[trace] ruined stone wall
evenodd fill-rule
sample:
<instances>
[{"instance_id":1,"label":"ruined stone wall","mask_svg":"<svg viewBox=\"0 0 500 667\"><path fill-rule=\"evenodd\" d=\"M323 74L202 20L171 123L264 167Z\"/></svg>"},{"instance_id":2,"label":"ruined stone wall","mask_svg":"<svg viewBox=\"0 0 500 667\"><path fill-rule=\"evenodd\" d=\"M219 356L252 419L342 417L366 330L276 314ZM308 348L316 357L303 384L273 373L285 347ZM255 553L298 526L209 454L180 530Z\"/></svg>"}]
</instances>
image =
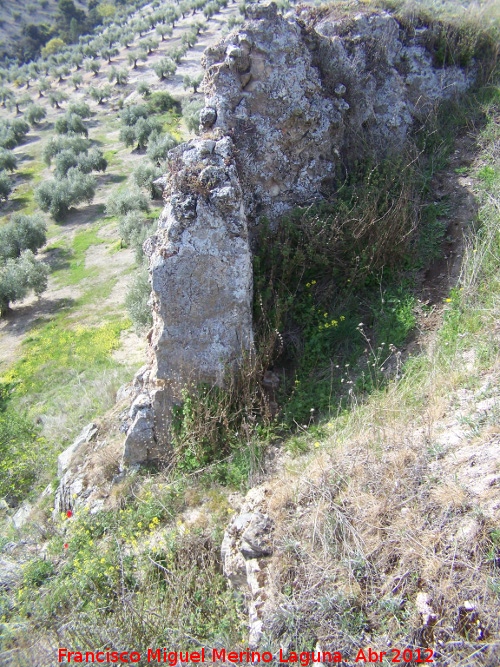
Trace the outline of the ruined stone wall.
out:
<instances>
[{"instance_id":1,"label":"ruined stone wall","mask_svg":"<svg viewBox=\"0 0 500 667\"><path fill-rule=\"evenodd\" d=\"M171 151L165 191L166 204L156 234L144 244L150 263L154 325L150 335L150 364L136 377L137 396L132 407L124 454L124 464L140 463L168 452L171 410L187 380L222 383L225 365L237 362L252 343L252 235L264 215L272 222L292 207L333 194L337 169L370 152L379 155L400 151L415 119L424 117L437 101L463 91L474 77L457 67L435 68L432 55L426 48L425 30L405 29L388 13L365 12L349 17L337 17L333 11L319 14L303 12L284 19L273 5L252 7L245 25L205 52L205 107L201 114L201 136Z\"/></svg>"}]
</instances>

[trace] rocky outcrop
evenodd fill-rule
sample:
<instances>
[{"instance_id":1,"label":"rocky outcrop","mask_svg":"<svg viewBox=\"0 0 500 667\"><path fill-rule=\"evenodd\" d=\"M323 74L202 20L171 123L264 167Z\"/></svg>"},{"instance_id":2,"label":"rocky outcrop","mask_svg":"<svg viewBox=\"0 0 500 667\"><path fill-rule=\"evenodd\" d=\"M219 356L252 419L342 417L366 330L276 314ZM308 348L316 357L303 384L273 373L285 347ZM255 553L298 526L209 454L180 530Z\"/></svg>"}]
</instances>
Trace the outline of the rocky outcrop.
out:
<instances>
[{"instance_id":1,"label":"rocky outcrop","mask_svg":"<svg viewBox=\"0 0 500 667\"><path fill-rule=\"evenodd\" d=\"M7 559L2 556L0 558L0 591L11 590L17 586L22 579L22 566L17 562L13 560Z\"/></svg>"},{"instance_id":2,"label":"rocky outcrop","mask_svg":"<svg viewBox=\"0 0 500 667\"><path fill-rule=\"evenodd\" d=\"M83 455L86 450L88 445L97 434L98 430L96 423L89 423L81 432L72 444L58 456L58 476L60 480L55 499L55 514L66 511L74 507L74 500L82 495L86 487L85 480L85 475L82 470Z\"/></svg>"},{"instance_id":3,"label":"rocky outcrop","mask_svg":"<svg viewBox=\"0 0 500 667\"><path fill-rule=\"evenodd\" d=\"M435 102L464 90L471 79L458 67L434 68L432 53L426 49L426 30L405 29L390 13L365 12L339 17L333 9L316 19L317 12L304 10L293 19L284 19L274 5L249 7L249 19L238 33L231 33L216 46L207 50L204 55L206 108L215 120L211 127L233 136L238 156L238 175L242 184L246 213L253 224L263 215L272 220L291 208L331 193L332 179L339 167L365 157L371 152L379 156L402 149L408 130L416 118L424 117Z\"/></svg>"},{"instance_id":4,"label":"rocky outcrop","mask_svg":"<svg viewBox=\"0 0 500 667\"><path fill-rule=\"evenodd\" d=\"M168 448L170 415L173 403L181 398L183 388L187 383L204 381L221 384L228 365L237 361L252 344L252 264L247 225L234 156L234 144L229 136L219 139L198 139L174 149L170 154L170 197L160 218L157 233L145 242L145 252L150 258L154 323L150 338L153 361L151 371L146 378L141 377L142 394L138 397L142 406L128 432L123 461L128 465L160 456Z\"/></svg>"},{"instance_id":5,"label":"rocky outcrop","mask_svg":"<svg viewBox=\"0 0 500 667\"><path fill-rule=\"evenodd\" d=\"M252 344L252 243L260 221L265 216L272 222L296 205L302 205L334 193L339 169L370 152L379 156L401 150L414 120L425 116L436 102L464 90L473 77L456 66L435 68L424 29L405 27L389 14L366 11L346 18L327 11L302 10L295 17L284 19L273 5L249 7L249 21L204 53L206 104L200 115L201 137L176 148L169 155L169 172L164 179L166 203L156 234L144 243L149 258L152 290L153 329L150 333L150 359L148 373L141 379L140 405L128 429L123 461L126 466L168 455L172 406L181 400L183 386L201 381L223 384L226 369L239 361Z\"/></svg>"}]
</instances>

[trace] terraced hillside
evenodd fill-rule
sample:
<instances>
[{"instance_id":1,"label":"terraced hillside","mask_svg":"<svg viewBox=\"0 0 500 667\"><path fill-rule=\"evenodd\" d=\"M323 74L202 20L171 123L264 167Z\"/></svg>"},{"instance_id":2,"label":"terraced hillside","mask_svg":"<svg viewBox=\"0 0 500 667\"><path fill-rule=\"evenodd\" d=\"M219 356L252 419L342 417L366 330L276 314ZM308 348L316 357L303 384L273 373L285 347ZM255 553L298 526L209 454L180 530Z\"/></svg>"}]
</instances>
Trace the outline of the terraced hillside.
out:
<instances>
[{"instance_id":1,"label":"terraced hillside","mask_svg":"<svg viewBox=\"0 0 500 667\"><path fill-rule=\"evenodd\" d=\"M60 665L58 649L140 651L145 665L147 648L245 650L257 626L261 651L280 652L337 650L353 666L360 651L386 652L384 664L398 651L412 665L430 650L437 667L497 667L500 654L500 517L498 436L500 103L498 3L341 1L328 10L352 13L392 8L404 26L435 28L435 57L443 63L461 60L485 75L464 97L437 107L414 133L407 153L397 159L367 160L341 171L334 197L318 207L302 207L271 229L263 220L254 255L256 354L225 387L186 386L175 414L171 457L160 465L119 469L133 374L143 365L150 322L148 276L141 243L154 229L163 201L155 180L167 170L167 151L196 132L202 99L200 58L205 48L242 20L247 6L202 0L111 4L102 26L69 46L56 42L45 56L28 64L0 68L0 663L9 667ZM372 267L364 254L344 245L340 260L330 231L362 221L371 229L400 215L412 226L407 245L385 241L388 261ZM89 422L73 458L92 490L91 502L79 496L78 477L64 513L54 511L57 486L66 469L57 458ZM322 15L322 8L301 7L302 30Z\"/></svg>"}]
</instances>

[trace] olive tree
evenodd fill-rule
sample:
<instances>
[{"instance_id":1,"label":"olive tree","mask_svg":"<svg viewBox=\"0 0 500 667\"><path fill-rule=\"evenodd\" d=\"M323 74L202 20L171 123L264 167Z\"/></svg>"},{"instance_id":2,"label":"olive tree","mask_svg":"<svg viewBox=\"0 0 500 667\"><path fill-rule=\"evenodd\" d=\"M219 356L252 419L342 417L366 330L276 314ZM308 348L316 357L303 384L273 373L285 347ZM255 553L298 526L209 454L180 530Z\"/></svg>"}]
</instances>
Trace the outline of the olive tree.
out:
<instances>
[{"instance_id":1,"label":"olive tree","mask_svg":"<svg viewBox=\"0 0 500 667\"><path fill-rule=\"evenodd\" d=\"M162 176L164 170L148 161L147 161L138 165L138 166L133 173L133 178L135 182L139 187L143 187L147 189L151 199L155 199L161 197L163 189L154 184L155 180Z\"/></svg>"},{"instance_id":2,"label":"olive tree","mask_svg":"<svg viewBox=\"0 0 500 667\"><path fill-rule=\"evenodd\" d=\"M61 91L51 91L48 95L49 102L51 106L57 109L61 109L60 104L68 99L67 95Z\"/></svg>"},{"instance_id":3,"label":"olive tree","mask_svg":"<svg viewBox=\"0 0 500 667\"><path fill-rule=\"evenodd\" d=\"M13 172L17 167L17 159L13 152L2 148L0 151L0 171L8 171Z\"/></svg>"},{"instance_id":4,"label":"olive tree","mask_svg":"<svg viewBox=\"0 0 500 667\"><path fill-rule=\"evenodd\" d=\"M35 256L31 250L24 250L18 258L8 258L0 268L0 314L3 315L9 311L11 303L24 299L32 289L39 297L47 287L48 276L49 270L47 265L36 260Z\"/></svg>"},{"instance_id":5,"label":"olive tree","mask_svg":"<svg viewBox=\"0 0 500 667\"><path fill-rule=\"evenodd\" d=\"M13 186L11 180L8 175L6 171L0 171L0 201L4 200L5 201L7 200L13 189Z\"/></svg>"},{"instance_id":6,"label":"olive tree","mask_svg":"<svg viewBox=\"0 0 500 667\"><path fill-rule=\"evenodd\" d=\"M54 128L57 134L66 134L70 133L77 134L81 134L87 137L88 135L88 130L82 118L77 113L68 113L57 119L55 123Z\"/></svg>"},{"instance_id":7,"label":"olive tree","mask_svg":"<svg viewBox=\"0 0 500 667\"><path fill-rule=\"evenodd\" d=\"M152 319L151 310L148 304L149 299L151 294L151 290L147 268L143 266L133 279L125 298L125 304L129 312L131 318L137 331L142 331L146 330L152 325Z\"/></svg>"},{"instance_id":8,"label":"olive tree","mask_svg":"<svg viewBox=\"0 0 500 667\"><path fill-rule=\"evenodd\" d=\"M106 208L106 214L114 216L123 216L130 211L143 211L147 212L149 209L149 204L147 198L138 190L129 189L115 194L109 199Z\"/></svg>"},{"instance_id":9,"label":"olive tree","mask_svg":"<svg viewBox=\"0 0 500 667\"><path fill-rule=\"evenodd\" d=\"M77 167L73 167L68 170L66 178L43 182L35 191L35 199L41 210L50 213L54 220L59 221L63 220L67 215L71 206L84 202L91 203L95 194L96 184L95 178L90 175L82 173Z\"/></svg>"},{"instance_id":10,"label":"olive tree","mask_svg":"<svg viewBox=\"0 0 500 667\"><path fill-rule=\"evenodd\" d=\"M40 122L46 118L46 111L42 106L32 103L25 109L24 117L26 120L33 128L37 126Z\"/></svg>"},{"instance_id":11,"label":"olive tree","mask_svg":"<svg viewBox=\"0 0 500 667\"><path fill-rule=\"evenodd\" d=\"M185 89L192 87L193 93L197 93L198 89L202 82L203 78L203 74L201 73L195 76L185 75L183 80L184 88Z\"/></svg>"},{"instance_id":12,"label":"olive tree","mask_svg":"<svg viewBox=\"0 0 500 667\"><path fill-rule=\"evenodd\" d=\"M104 103L105 100L110 98L112 94L111 88L108 83L103 86L98 88L94 87L90 87L89 93L90 97L94 100L100 105Z\"/></svg>"},{"instance_id":13,"label":"olive tree","mask_svg":"<svg viewBox=\"0 0 500 667\"><path fill-rule=\"evenodd\" d=\"M28 249L35 252L46 243L46 224L44 218L39 214L28 215L22 214L13 214L8 223L0 227L0 257L2 260L19 257L23 251Z\"/></svg>"},{"instance_id":14,"label":"olive tree","mask_svg":"<svg viewBox=\"0 0 500 667\"><path fill-rule=\"evenodd\" d=\"M166 158L169 151L177 145L177 142L171 134L160 134L157 133L150 135L147 151L147 155L151 161L159 166Z\"/></svg>"},{"instance_id":15,"label":"olive tree","mask_svg":"<svg viewBox=\"0 0 500 667\"><path fill-rule=\"evenodd\" d=\"M170 76L174 75L176 71L177 67L175 62L169 57L165 57L153 66L153 70L160 80L164 80Z\"/></svg>"},{"instance_id":16,"label":"olive tree","mask_svg":"<svg viewBox=\"0 0 500 667\"><path fill-rule=\"evenodd\" d=\"M53 158L64 150L70 150L76 154L87 152L91 145L89 140L80 136L70 135L64 135L62 136L51 137L43 150L42 156L46 165L50 166Z\"/></svg>"}]
</instances>

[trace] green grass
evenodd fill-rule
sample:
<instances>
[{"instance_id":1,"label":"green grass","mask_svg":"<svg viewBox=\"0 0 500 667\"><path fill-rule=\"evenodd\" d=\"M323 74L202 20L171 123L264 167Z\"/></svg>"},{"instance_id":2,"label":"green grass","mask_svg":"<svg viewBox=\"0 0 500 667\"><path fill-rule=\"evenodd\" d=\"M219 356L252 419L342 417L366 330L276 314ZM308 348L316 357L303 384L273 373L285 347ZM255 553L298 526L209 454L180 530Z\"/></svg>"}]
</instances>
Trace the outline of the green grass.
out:
<instances>
[{"instance_id":1,"label":"green grass","mask_svg":"<svg viewBox=\"0 0 500 667\"><path fill-rule=\"evenodd\" d=\"M68 268L63 268L56 271L53 274L57 281L62 286L80 284L83 280L97 275L98 271L96 267L86 268L85 264L86 254L91 246L105 243L105 240L98 236L99 227L91 227L93 228L77 232L72 241L71 255ZM64 242L57 244L52 244L49 249L65 246Z\"/></svg>"},{"instance_id":2,"label":"green grass","mask_svg":"<svg viewBox=\"0 0 500 667\"><path fill-rule=\"evenodd\" d=\"M493 166L487 165L480 169L477 175L484 185L488 189L492 188L496 182L500 179L500 170L496 169Z\"/></svg>"},{"instance_id":3,"label":"green grass","mask_svg":"<svg viewBox=\"0 0 500 667\"><path fill-rule=\"evenodd\" d=\"M122 162L117 157L118 149L110 149L103 152L104 158L107 160L108 164L108 169L113 166L115 166L117 163Z\"/></svg>"},{"instance_id":4,"label":"green grass","mask_svg":"<svg viewBox=\"0 0 500 667\"><path fill-rule=\"evenodd\" d=\"M0 450L4 450L0 476L0 493L23 497L51 480L55 472L55 459L83 425L113 405L116 389L130 374L130 369L119 365L112 359L112 352L120 346L120 333L129 328L131 323L127 319L116 317L98 327L83 326L71 322L71 312L60 312L53 320L34 329L23 343L21 357L0 379L2 398L0 418ZM36 418L43 423L43 427L33 425Z\"/></svg>"},{"instance_id":5,"label":"green grass","mask_svg":"<svg viewBox=\"0 0 500 667\"><path fill-rule=\"evenodd\" d=\"M82 510L76 511L71 519L62 517L48 547L48 559L33 558L26 566L23 573L23 583L8 614L24 622L34 623L51 635L54 629L52 620L54 616L68 620L85 618L84 641L92 645L94 634L101 632L103 615L118 621L126 602L142 608L141 614L134 616L131 624L123 625L119 621L119 642L142 652L150 645L173 645L178 642L187 647L195 648L198 640L209 643L242 641L244 628L239 610L239 602L230 589L219 567L220 534L190 529L177 517L186 504L187 484L148 484L147 479L143 487L124 509L117 511L104 511L94 516ZM3 644L6 649L11 641L5 625ZM220 520L224 511L219 505L213 516ZM51 564L55 558L61 563L57 569ZM154 621L158 614L162 616L162 624ZM71 643L71 629L64 639Z\"/></svg>"},{"instance_id":6,"label":"green grass","mask_svg":"<svg viewBox=\"0 0 500 667\"><path fill-rule=\"evenodd\" d=\"M85 290L81 297L78 297L75 301L74 305L75 309L80 310L84 312L84 309L89 306L93 306L99 310L99 305L107 299L110 295L117 282L120 279L111 277L105 281L100 281L99 284L92 286ZM108 307L105 308L109 311Z\"/></svg>"},{"instance_id":7,"label":"green grass","mask_svg":"<svg viewBox=\"0 0 500 667\"><path fill-rule=\"evenodd\" d=\"M80 326L68 327L68 314L58 316L51 322L32 331L23 343L23 355L2 378L3 383L8 385L15 396L30 396L30 402L35 402L39 410L51 396L56 395L72 375L99 371L111 365L110 353L119 346L120 332L130 326L129 319L117 319L95 328Z\"/></svg>"}]
</instances>

